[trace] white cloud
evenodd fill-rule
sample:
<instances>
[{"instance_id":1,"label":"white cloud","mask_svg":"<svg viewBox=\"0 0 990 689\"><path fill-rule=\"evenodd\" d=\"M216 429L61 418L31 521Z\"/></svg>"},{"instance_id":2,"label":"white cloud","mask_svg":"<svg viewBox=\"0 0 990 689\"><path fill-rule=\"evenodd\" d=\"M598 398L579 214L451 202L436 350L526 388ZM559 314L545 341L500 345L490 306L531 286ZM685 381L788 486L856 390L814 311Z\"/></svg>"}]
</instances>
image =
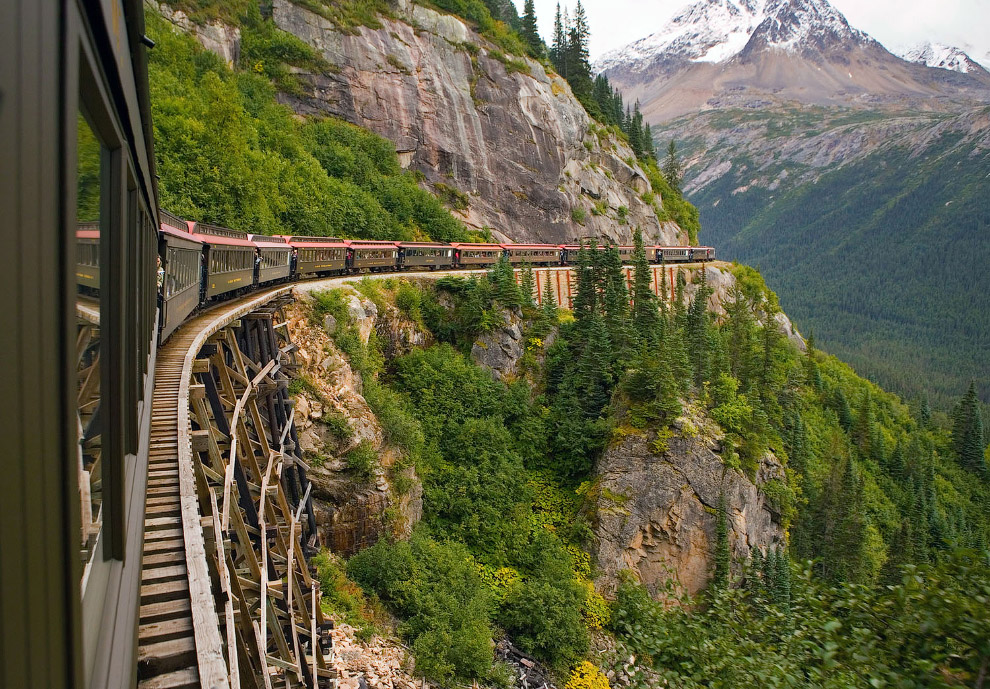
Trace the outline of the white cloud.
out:
<instances>
[{"instance_id":1,"label":"white cloud","mask_svg":"<svg viewBox=\"0 0 990 689\"><path fill-rule=\"evenodd\" d=\"M990 2L984 0L832 0L832 4L847 17L851 25L868 33L889 48L930 40L968 48L972 57L990 67ZM687 0L583 0L592 27L591 52L594 58L609 50L620 47L657 31L680 9L687 4ZM541 33L548 41L552 34L556 0L535 0ZM560 4L573 8L577 0L566 0ZM523 0L516 0L517 7L522 8Z\"/></svg>"}]
</instances>

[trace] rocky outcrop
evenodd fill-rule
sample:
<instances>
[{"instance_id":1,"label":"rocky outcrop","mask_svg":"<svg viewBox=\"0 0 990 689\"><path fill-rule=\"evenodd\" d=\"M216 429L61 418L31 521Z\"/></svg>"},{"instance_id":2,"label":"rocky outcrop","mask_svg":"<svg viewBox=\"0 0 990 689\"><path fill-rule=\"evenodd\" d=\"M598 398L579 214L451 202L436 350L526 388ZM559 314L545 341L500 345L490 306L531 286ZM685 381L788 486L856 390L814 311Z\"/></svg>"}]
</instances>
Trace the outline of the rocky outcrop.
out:
<instances>
[{"instance_id":1,"label":"rocky outcrop","mask_svg":"<svg viewBox=\"0 0 990 689\"><path fill-rule=\"evenodd\" d=\"M382 314L374 303L352 291L348 296L348 323L338 323L331 317L323 321L323 327L313 326L308 317L308 305L304 300L291 309L289 320L291 339L298 347L297 357L307 384L295 397L295 422L301 448L311 465L308 475L313 484L314 508L322 543L335 553L350 555L386 536L407 537L422 515L422 487L413 467L401 468L402 450L389 444L374 413L363 396L362 378L351 367L347 357L338 350L328 332L344 327L354 327L365 343L373 332L381 336L389 332L408 333L410 329L392 306ZM375 449L378 460L374 475L367 479L356 477L347 469L346 454L364 443ZM401 494L395 489L397 485L408 486Z\"/></svg>"},{"instance_id":2,"label":"rocky outcrop","mask_svg":"<svg viewBox=\"0 0 990 689\"><path fill-rule=\"evenodd\" d=\"M423 174L425 187L455 198L461 216L470 227L489 227L499 239L557 243L595 234L629 244L634 226L641 226L647 240L671 244L687 242L677 224L660 223L652 206L640 198L651 187L629 148L606 129L595 126L561 77L547 73L537 61L505 56L461 20L404 0L397 0L391 17L381 17L381 28L359 27L350 32L340 31L331 21L286 0L274 0L272 7L275 24L312 45L334 68L324 74L300 74L310 89L303 97L284 94L280 97L300 114L330 114L367 128L395 142L401 163Z\"/></svg>"},{"instance_id":3,"label":"rocky outcrop","mask_svg":"<svg viewBox=\"0 0 990 689\"><path fill-rule=\"evenodd\" d=\"M720 494L724 493L727 505L730 545L734 566L738 568L757 547L762 551L783 543L784 535L778 518L760 488L768 481L785 477L778 459L768 454L761 463L756 485L738 471L727 467L716 453L722 449L722 434L716 425L694 409L676 421L670 438L653 431L631 430L605 451L597 467L597 514L594 553L599 574L598 587L607 592L615 589L621 571L629 570L655 595L663 593L669 581L690 595L702 590L711 578L716 538L716 511Z\"/></svg>"},{"instance_id":4,"label":"rocky outcrop","mask_svg":"<svg viewBox=\"0 0 990 689\"><path fill-rule=\"evenodd\" d=\"M526 344L523 338L521 313L516 310L502 309L503 325L479 336L472 346L471 359L480 366L490 371L497 380L504 381L516 377L519 372L519 363L526 350Z\"/></svg>"},{"instance_id":5,"label":"rocky outcrop","mask_svg":"<svg viewBox=\"0 0 990 689\"><path fill-rule=\"evenodd\" d=\"M174 10L165 2L155 4L163 17L179 28L193 35L205 49L212 51L224 59L229 68L235 66L240 58L241 33L239 28L227 25L217 21L199 23L192 21L183 10Z\"/></svg>"}]
</instances>

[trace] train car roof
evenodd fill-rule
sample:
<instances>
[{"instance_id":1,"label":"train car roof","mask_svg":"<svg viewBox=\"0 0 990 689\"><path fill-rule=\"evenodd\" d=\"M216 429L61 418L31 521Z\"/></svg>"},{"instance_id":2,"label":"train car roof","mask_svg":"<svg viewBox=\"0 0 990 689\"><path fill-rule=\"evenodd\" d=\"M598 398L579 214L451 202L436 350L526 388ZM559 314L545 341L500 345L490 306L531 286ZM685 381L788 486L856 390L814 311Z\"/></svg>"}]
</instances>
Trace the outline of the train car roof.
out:
<instances>
[{"instance_id":1,"label":"train car roof","mask_svg":"<svg viewBox=\"0 0 990 689\"><path fill-rule=\"evenodd\" d=\"M359 248L398 248L398 244L396 242L371 240L345 240L345 244L350 247Z\"/></svg>"},{"instance_id":2,"label":"train car roof","mask_svg":"<svg viewBox=\"0 0 990 689\"><path fill-rule=\"evenodd\" d=\"M463 243L454 243L450 245L456 248L479 249L502 249L502 245L490 243L469 243L465 242Z\"/></svg>"},{"instance_id":3,"label":"train car roof","mask_svg":"<svg viewBox=\"0 0 990 689\"><path fill-rule=\"evenodd\" d=\"M436 248L450 248L455 245L440 242L398 242L399 247L416 247L421 248L425 247Z\"/></svg>"},{"instance_id":4,"label":"train car roof","mask_svg":"<svg viewBox=\"0 0 990 689\"><path fill-rule=\"evenodd\" d=\"M553 249L560 250L563 245L533 244L502 244L501 247L505 249L512 250L535 249Z\"/></svg>"},{"instance_id":5,"label":"train car roof","mask_svg":"<svg viewBox=\"0 0 990 689\"><path fill-rule=\"evenodd\" d=\"M206 235L195 233L191 237L194 239L208 245L227 246L235 246L255 249L255 244L246 239L237 239L229 237L225 237L210 235Z\"/></svg>"},{"instance_id":6,"label":"train car roof","mask_svg":"<svg viewBox=\"0 0 990 689\"><path fill-rule=\"evenodd\" d=\"M90 222L81 223L77 226L76 235L77 239L100 239L100 230L98 221Z\"/></svg>"},{"instance_id":7,"label":"train car roof","mask_svg":"<svg viewBox=\"0 0 990 689\"><path fill-rule=\"evenodd\" d=\"M276 236L249 234L249 238L251 242L260 247L289 249L291 248L284 238Z\"/></svg>"},{"instance_id":8,"label":"train car roof","mask_svg":"<svg viewBox=\"0 0 990 689\"><path fill-rule=\"evenodd\" d=\"M169 224L162 222L160 229L161 233L179 238L183 240L196 243L201 245L204 242L199 238L191 234L187 231L183 231Z\"/></svg>"},{"instance_id":9,"label":"train car roof","mask_svg":"<svg viewBox=\"0 0 990 689\"><path fill-rule=\"evenodd\" d=\"M280 235L291 247L326 248L346 248L347 246L344 240L334 237L298 236Z\"/></svg>"}]
</instances>

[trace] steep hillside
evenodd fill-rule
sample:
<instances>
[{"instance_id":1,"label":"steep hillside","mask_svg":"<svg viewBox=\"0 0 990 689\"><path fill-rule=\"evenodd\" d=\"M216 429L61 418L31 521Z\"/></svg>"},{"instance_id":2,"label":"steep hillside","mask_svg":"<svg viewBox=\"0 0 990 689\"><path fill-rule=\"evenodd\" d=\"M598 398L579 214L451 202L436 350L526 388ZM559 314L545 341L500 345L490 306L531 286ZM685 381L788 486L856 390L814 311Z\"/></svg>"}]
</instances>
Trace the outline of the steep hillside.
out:
<instances>
[{"instance_id":1,"label":"steep hillside","mask_svg":"<svg viewBox=\"0 0 990 689\"><path fill-rule=\"evenodd\" d=\"M422 175L427 186L448 197L469 226L491 228L496 237L525 241L557 242L591 234L629 242L633 226L640 226L648 237L677 242L676 228L660 224L654 208L642 198L652 188L629 148L608 131L595 125L563 79L547 72L539 62L523 57L509 56L461 19L402 0L392 7L392 16L345 33L334 21L287 0L274 0L273 15L276 25L313 46L332 67L303 77L306 85L302 94L283 97L300 114L331 114L369 129L393 141L405 165Z\"/></svg>"},{"instance_id":2,"label":"steep hillside","mask_svg":"<svg viewBox=\"0 0 990 689\"><path fill-rule=\"evenodd\" d=\"M688 167L686 190L703 215L707 237L727 257L759 266L788 305L789 311L804 332L814 331L820 342L866 375L911 397L927 393L944 408L975 378L983 401L990 399L990 371L987 367L990 325L990 279L984 266L990 265L990 111L985 108L954 116L911 112L897 116L797 108L773 114L729 110L680 120L657 129L658 140L677 139L685 149Z\"/></svg>"}]
</instances>

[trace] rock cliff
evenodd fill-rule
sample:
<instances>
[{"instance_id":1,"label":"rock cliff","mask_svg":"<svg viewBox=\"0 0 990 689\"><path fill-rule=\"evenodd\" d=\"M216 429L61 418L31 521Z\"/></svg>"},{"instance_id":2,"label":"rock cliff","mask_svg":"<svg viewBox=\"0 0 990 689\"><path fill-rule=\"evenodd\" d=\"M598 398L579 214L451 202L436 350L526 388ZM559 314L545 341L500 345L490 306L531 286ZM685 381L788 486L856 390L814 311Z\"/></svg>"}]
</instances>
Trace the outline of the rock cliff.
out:
<instances>
[{"instance_id":1,"label":"rock cliff","mask_svg":"<svg viewBox=\"0 0 990 689\"><path fill-rule=\"evenodd\" d=\"M337 348L328 332L344 326L328 316L321 327L310 322L307 299L299 294L300 301L290 311L289 326L292 341L298 345L298 356L304 383L295 396L295 419L300 445L312 467L309 476L313 483L317 523L323 544L333 552L348 556L388 535L407 537L422 514L422 487L413 467L402 467L402 452L387 442L380 424L364 397L361 377L353 370L347 357ZM399 351L417 339L425 343L425 337L391 307L381 313L374 303L353 292L349 294L349 319L364 343L374 330L387 346ZM362 478L347 469L346 455L363 444L371 447L378 458L372 477Z\"/></svg>"},{"instance_id":2,"label":"rock cliff","mask_svg":"<svg viewBox=\"0 0 990 689\"><path fill-rule=\"evenodd\" d=\"M395 142L402 164L422 174L424 186L438 193L473 228L490 228L498 239L556 243L594 234L629 244L633 227L640 225L648 242L687 243L678 225L659 221L653 207L641 199L652 188L628 147L608 131L595 125L562 78L548 72L535 60L505 56L460 19L402 0L396 0L391 17L381 17L381 28L360 27L343 33L330 20L285 0L274 0L271 13L278 27L297 36L318 50L334 68L323 74L300 74L310 88L304 96L283 94L281 98L300 114L330 114L369 129Z\"/></svg>"},{"instance_id":3,"label":"rock cliff","mask_svg":"<svg viewBox=\"0 0 990 689\"><path fill-rule=\"evenodd\" d=\"M599 574L598 585L607 593L615 588L622 570L629 570L656 596L672 581L682 591L693 595L704 588L712 575L716 537L716 511L720 494L724 492L727 504L730 545L734 567L742 566L754 548L766 549L783 543L784 536L779 519L760 488L769 481L785 477L782 465L769 453L761 463L755 484L738 471L728 468L716 453L721 450L723 436L718 427L700 412L687 406L685 414L676 421L670 434L630 430L604 452L597 467L597 515L594 553Z\"/></svg>"}]
</instances>

